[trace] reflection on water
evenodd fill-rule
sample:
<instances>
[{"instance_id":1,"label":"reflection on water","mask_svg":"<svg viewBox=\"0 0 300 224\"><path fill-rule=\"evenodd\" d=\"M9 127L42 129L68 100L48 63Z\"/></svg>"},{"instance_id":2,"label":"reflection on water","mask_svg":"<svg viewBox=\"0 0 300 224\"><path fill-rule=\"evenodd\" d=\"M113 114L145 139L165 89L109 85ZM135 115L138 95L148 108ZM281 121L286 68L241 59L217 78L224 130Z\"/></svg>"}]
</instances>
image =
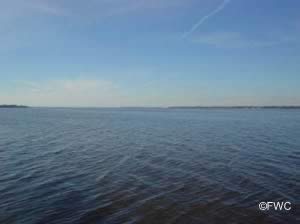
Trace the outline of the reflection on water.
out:
<instances>
[{"instance_id":1,"label":"reflection on water","mask_svg":"<svg viewBox=\"0 0 300 224\"><path fill-rule=\"evenodd\" d=\"M259 110L217 109L197 110L153 109L0 109L0 224L20 223L24 224L39 223L160 223L296 223L296 206L299 202L300 110ZM274 211L262 212L257 208L260 201L290 201L294 208L290 211Z\"/></svg>"}]
</instances>

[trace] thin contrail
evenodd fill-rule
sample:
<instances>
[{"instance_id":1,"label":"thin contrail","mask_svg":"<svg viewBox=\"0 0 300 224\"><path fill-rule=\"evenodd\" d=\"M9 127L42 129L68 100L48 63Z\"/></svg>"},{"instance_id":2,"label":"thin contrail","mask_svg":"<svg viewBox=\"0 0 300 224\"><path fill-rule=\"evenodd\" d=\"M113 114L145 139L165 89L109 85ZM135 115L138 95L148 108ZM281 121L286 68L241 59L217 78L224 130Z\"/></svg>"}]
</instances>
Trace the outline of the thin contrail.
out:
<instances>
[{"instance_id":1,"label":"thin contrail","mask_svg":"<svg viewBox=\"0 0 300 224\"><path fill-rule=\"evenodd\" d=\"M182 37L185 38L189 36L191 34L200 26L207 20L211 17L223 10L225 7L231 0L224 0L219 6L207 15L203 17L195 24L193 26L190 30L184 33Z\"/></svg>"}]
</instances>

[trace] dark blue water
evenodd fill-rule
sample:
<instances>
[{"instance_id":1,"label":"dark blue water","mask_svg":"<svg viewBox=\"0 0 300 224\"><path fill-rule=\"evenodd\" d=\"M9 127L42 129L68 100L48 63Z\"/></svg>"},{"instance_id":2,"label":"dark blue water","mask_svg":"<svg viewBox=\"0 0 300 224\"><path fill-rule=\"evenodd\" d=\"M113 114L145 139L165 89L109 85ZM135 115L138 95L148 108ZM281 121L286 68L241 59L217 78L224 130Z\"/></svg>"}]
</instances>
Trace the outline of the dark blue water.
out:
<instances>
[{"instance_id":1,"label":"dark blue water","mask_svg":"<svg viewBox=\"0 0 300 224\"><path fill-rule=\"evenodd\" d=\"M15 224L106 223L110 224L121 223L198 223L296 223L299 219L300 145L300 110L256 109L209 109L205 110L147 109L31 109L0 109L0 224ZM260 211L257 204L262 201L291 201L292 211Z\"/></svg>"}]
</instances>

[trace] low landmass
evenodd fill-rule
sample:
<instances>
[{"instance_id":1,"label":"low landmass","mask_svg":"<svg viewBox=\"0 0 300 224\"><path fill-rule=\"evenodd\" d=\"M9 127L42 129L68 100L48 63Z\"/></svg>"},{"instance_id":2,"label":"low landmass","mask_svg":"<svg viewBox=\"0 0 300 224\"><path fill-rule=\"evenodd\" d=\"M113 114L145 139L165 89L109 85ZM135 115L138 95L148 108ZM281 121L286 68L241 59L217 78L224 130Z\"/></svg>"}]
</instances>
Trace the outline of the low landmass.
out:
<instances>
[{"instance_id":1,"label":"low landmass","mask_svg":"<svg viewBox=\"0 0 300 224\"><path fill-rule=\"evenodd\" d=\"M30 108L28 106L20 105L0 105L0 108Z\"/></svg>"},{"instance_id":2,"label":"low landmass","mask_svg":"<svg viewBox=\"0 0 300 224\"><path fill-rule=\"evenodd\" d=\"M170 109L300 109L300 106L170 106L172 107L167 107Z\"/></svg>"}]
</instances>

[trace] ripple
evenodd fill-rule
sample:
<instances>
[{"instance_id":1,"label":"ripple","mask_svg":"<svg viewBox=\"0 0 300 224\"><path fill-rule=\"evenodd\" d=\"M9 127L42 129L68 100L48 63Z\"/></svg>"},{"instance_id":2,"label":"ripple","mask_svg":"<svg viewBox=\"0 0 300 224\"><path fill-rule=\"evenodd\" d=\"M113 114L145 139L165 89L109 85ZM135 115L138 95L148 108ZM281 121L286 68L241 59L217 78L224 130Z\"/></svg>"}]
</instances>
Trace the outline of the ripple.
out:
<instances>
[{"instance_id":1,"label":"ripple","mask_svg":"<svg viewBox=\"0 0 300 224\"><path fill-rule=\"evenodd\" d=\"M267 200L291 201L295 206L299 206L299 170L300 140L297 133L300 133L300 113L277 112L272 110L255 110L201 111L159 109L155 110L89 109L28 109L26 116L19 111L0 114L0 195L0 223L47 224L105 223L109 224L124 223L171 223L296 223L297 217L296 211L263 213L256 208L259 202Z\"/></svg>"}]
</instances>

